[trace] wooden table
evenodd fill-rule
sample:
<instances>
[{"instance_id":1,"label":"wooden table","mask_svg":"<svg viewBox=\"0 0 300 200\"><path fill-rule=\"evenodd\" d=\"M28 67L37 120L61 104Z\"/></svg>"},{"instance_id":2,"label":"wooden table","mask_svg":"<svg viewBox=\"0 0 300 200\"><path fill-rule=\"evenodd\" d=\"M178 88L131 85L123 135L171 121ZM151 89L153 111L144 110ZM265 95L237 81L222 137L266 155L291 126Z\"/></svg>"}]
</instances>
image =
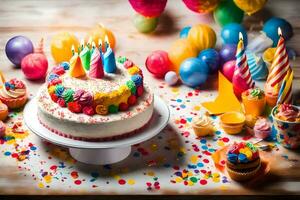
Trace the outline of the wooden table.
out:
<instances>
[{"instance_id":1,"label":"wooden table","mask_svg":"<svg viewBox=\"0 0 300 200\"><path fill-rule=\"evenodd\" d=\"M0 70L5 74L6 78L19 77L26 81L31 92L34 96L41 84L24 79L21 70L13 67L5 55L5 45L8 39L16 35L24 35L28 37L36 44L42 36L45 40L45 51L50 63L50 67L54 66L50 51L50 41L52 36L58 32L63 31L74 32L79 38L84 37L88 29L100 22L104 24L114 32L117 40L116 54L128 56L139 65L144 66L145 59L151 51L160 49L167 50L172 42L178 37L180 29L185 26L201 23L210 23L215 30L219 33L220 28L215 24L211 15L199 16L188 10L180 0L169 1L164 13L161 17L159 26L156 32L148 35L144 35L137 32L132 23L133 11L127 1L115 0L91 0L87 1L79 0L68 1L54 0L48 1L24 0L0 0ZM5 194L65 194L70 192L74 194L105 194L126 193L149 194L153 193L172 194L176 193L197 194L267 194L300 193L300 173L299 154L280 148L277 153L276 149L268 155L273 157L271 170L272 174L260 187L255 189L242 186L235 183L224 186L208 188L195 186L191 189L178 189L178 184L173 184L165 180L161 182L171 185L165 188L163 183L160 190L146 190L130 188L116 186L108 190L102 190L103 185L87 188L78 186L66 187L67 183L63 181L58 183L62 187L46 188L50 185L45 178L45 174L38 170L30 170L35 168L33 160L39 165L43 166L44 159L39 160L35 157L48 157L47 164L52 163L50 156L55 157L57 163L60 159L67 163L82 175L89 172L91 167L75 163L64 150L47 144L41 143L35 135L29 134L28 138L21 140L15 144L35 142L39 148L38 153L33 150L33 158L26 160L21 164L8 156L4 156L6 150L4 146L0 144L0 193ZM253 16L245 18L244 25L249 29L256 31L262 30L261 22L273 15L287 19L294 26L294 37L287 42L287 46L293 48L299 53L300 49L299 13L300 5L297 0L282 1L278 0L273 0L268 2L263 10ZM168 98L176 93L182 95L183 100L188 93L195 91L184 86L178 88L167 88L161 81L157 80L146 74L146 78L157 94L162 96L170 106L175 103ZM135 166L125 161L129 166L121 175L112 174L100 175L100 179L106 179L108 175L120 183L121 176L129 172L135 171L137 167L145 168L144 176L149 175L149 182L153 187L155 174L152 170L151 165L142 158L141 162L145 164ZM200 142L192 136L185 136L183 131L174 123L183 116L175 112L169 128L164 132L172 139L176 133L177 141ZM290 61L295 73L294 88L294 94L298 94L300 79L300 68L299 57L294 61ZM71 168L65 176L76 178L76 174L72 174ZM182 168L186 167L186 162L174 162ZM150 142L141 145L148 148L155 143ZM134 185L132 180L126 179L126 185ZM171 146L173 141L166 140ZM218 47L221 42L218 36ZM194 101L199 101L199 98L195 97ZM23 115L12 113L21 117ZM187 105L191 104L188 100ZM139 151L138 146L135 150ZM297 99L299 104L299 95ZM63 179L64 174L60 177Z\"/></svg>"}]
</instances>

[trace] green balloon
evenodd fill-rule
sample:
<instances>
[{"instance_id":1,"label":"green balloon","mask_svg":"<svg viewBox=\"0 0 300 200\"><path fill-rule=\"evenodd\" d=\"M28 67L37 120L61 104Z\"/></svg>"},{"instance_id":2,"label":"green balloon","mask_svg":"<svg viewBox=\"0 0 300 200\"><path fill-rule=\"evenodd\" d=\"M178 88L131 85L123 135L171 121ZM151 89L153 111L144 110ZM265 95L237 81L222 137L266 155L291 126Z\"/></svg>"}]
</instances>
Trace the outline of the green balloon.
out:
<instances>
[{"instance_id":1,"label":"green balloon","mask_svg":"<svg viewBox=\"0 0 300 200\"><path fill-rule=\"evenodd\" d=\"M152 18L148 17L145 17L139 14L136 14L133 21L135 26L139 32L145 33L149 33L154 31L156 28L158 24L158 18L156 17Z\"/></svg>"},{"instance_id":2,"label":"green balloon","mask_svg":"<svg viewBox=\"0 0 300 200\"><path fill-rule=\"evenodd\" d=\"M223 27L224 26L227 24L232 23L241 23L243 19L244 15L244 13L241 9L237 7L233 1L234 0L223 0L215 10L214 13L214 18L217 23L221 26Z\"/></svg>"}]
</instances>

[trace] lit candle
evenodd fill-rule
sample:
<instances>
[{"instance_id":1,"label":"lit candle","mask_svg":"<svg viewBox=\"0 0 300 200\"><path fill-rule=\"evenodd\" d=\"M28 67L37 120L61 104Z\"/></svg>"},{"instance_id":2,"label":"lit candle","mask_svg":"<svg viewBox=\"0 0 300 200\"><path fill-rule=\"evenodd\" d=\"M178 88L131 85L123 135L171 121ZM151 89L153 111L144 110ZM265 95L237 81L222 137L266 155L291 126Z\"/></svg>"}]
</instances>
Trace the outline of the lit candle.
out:
<instances>
[{"instance_id":1,"label":"lit candle","mask_svg":"<svg viewBox=\"0 0 300 200\"><path fill-rule=\"evenodd\" d=\"M82 50L79 55L83 66L87 71L88 69L89 71L90 67L91 51L90 50L87 44L84 48L84 42L82 39Z\"/></svg>"},{"instance_id":2,"label":"lit candle","mask_svg":"<svg viewBox=\"0 0 300 200\"><path fill-rule=\"evenodd\" d=\"M116 64L115 57L114 53L110 47L109 42L107 36L105 36L106 49L106 53L105 51L103 58L104 56L104 71L108 73L114 73L116 70Z\"/></svg>"},{"instance_id":3,"label":"lit candle","mask_svg":"<svg viewBox=\"0 0 300 200\"><path fill-rule=\"evenodd\" d=\"M104 74L103 68L102 57L100 52L96 46L94 42L93 41L92 47L93 45L93 52L91 56L91 65L89 73L89 76L93 78L103 78Z\"/></svg>"}]
</instances>

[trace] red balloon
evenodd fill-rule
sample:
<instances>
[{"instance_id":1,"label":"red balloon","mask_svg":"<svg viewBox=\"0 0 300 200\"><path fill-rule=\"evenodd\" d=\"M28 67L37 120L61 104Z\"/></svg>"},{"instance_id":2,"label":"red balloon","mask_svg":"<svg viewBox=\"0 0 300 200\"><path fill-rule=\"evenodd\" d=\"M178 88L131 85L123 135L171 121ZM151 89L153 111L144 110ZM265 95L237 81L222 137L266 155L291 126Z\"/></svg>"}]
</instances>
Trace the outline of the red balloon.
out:
<instances>
[{"instance_id":1,"label":"red balloon","mask_svg":"<svg viewBox=\"0 0 300 200\"><path fill-rule=\"evenodd\" d=\"M45 55L40 53L31 53L22 59L21 66L21 68L26 78L32 80L37 80L45 78L48 68L48 63L47 59Z\"/></svg>"},{"instance_id":2,"label":"red balloon","mask_svg":"<svg viewBox=\"0 0 300 200\"><path fill-rule=\"evenodd\" d=\"M223 65L222 70L222 72L228 80L232 81L233 76L235 68L236 61L234 60L230 60L232 61L228 61Z\"/></svg>"},{"instance_id":3,"label":"red balloon","mask_svg":"<svg viewBox=\"0 0 300 200\"><path fill-rule=\"evenodd\" d=\"M160 50L159 50L152 52L147 58L145 63L146 67L150 73L152 73L155 77L160 78L164 78L165 74L169 71L170 71L171 61L169 60L168 53L164 51Z\"/></svg>"}]
</instances>

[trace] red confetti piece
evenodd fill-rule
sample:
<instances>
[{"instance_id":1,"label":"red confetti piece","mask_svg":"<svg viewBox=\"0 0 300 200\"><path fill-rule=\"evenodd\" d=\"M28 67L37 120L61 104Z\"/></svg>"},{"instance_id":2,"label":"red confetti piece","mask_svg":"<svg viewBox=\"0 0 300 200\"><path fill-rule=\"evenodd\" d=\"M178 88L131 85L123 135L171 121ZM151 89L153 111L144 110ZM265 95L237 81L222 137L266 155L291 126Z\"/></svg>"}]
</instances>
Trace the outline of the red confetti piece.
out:
<instances>
[{"instance_id":1,"label":"red confetti piece","mask_svg":"<svg viewBox=\"0 0 300 200\"><path fill-rule=\"evenodd\" d=\"M223 140L222 141L227 143L228 141L229 143L229 138L225 137L221 139Z\"/></svg>"},{"instance_id":2,"label":"red confetti piece","mask_svg":"<svg viewBox=\"0 0 300 200\"><path fill-rule=\"evenodd\" d=\"M78 177L78 172L74 171L72 171L71 174L72 178L77 179Z\"/></svg>"},{"instance_id":3,"label":"red confetti piece","mask_svg":"<svg viewBox=\"0 0 300 200\"><path fill-rule=\"evenodd\" d=\"M204 159L203 162L205 163L209 163L209 160L208 159Z\"/></svg>"},{"instance_id":4,"label":"red confetti piece","mask_svg":"<svg viewBox=\"0 0 300 200\"><path fill-rule=\"evenodd\" d=\"M208 182L204 179L200 180L200 182L201 185L206 185L207 183Z\"/></svg>"},{"instance_id":5,"label":"red confetti piece","mask_svg":"<svg viewBox=\"0 0 300 200\"><path fill-rule=\"evenodd\" d=\"M121 185L127 184L125 183L127 182L123 179L121 179L117 182Z\"/></svg>"},{"instance_id":6,"label":"red confetti piece","mask_svg":"<svg viewBox=\"0 0 300 200\"><path fill-rule=\"evenodd\" d=\"M180 122L182 124L186 124L186 120L185 119L181 119Z\"/></svg>"},{"instance_id":7,"label":"red confetti piece","mask_svg":"<svg viewBox=\"0 0 300 200\"><path fill-rule=\"evenodd\" d=\"M77 185L79 185L83 182L80 180L76 180L73 182Z\"/></svg>"}]
</instances>

